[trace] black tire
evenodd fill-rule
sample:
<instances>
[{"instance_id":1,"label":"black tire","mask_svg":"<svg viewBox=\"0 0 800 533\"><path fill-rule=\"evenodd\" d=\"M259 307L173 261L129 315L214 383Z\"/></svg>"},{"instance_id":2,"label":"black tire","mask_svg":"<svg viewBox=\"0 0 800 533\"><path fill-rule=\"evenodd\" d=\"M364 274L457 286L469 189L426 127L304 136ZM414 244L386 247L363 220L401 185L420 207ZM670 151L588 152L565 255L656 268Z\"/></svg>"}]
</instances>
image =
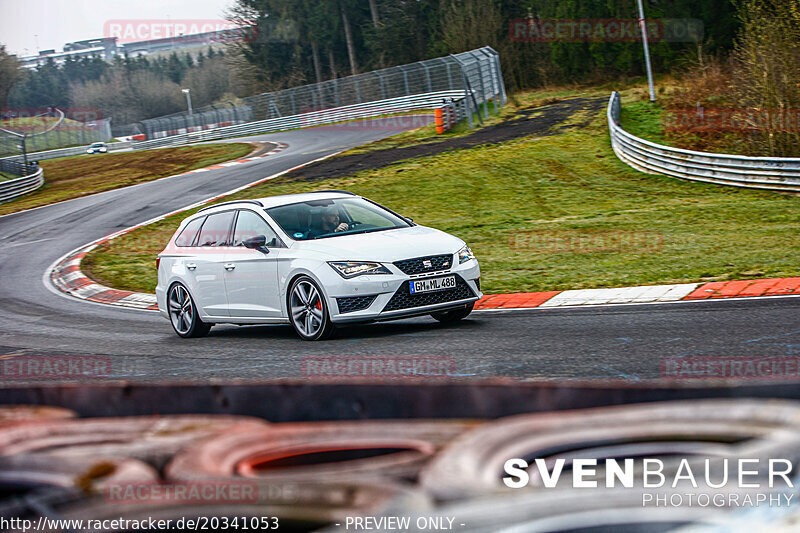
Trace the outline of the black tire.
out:
<instances>
[{"instance_id":1,"label":"black tire","mask_svg":"<svg viewBox=\"0 0 800 533\"><path fill-rule=\"evenodd\" d=\"M459 321L468 316L472 311L474 307L474 302L471 302L462 307L445 311L431 313L431 317L442 323L450 323Z\"/></svg>"},{"instance_id":2,"label":"black tire","mask_svg":"<svg viewBox=\"0 0 800 533\"><path fill-rule=\"evenodd\" d=\"M322 340L330 337L334 330L334 326L330 319L329 310L322 291L314 280L307 276L301 276L294 280L288 292L287 301L287 310L290 322L298 336L303 340L312 341Z\"/></svg>"},{"instance_id":3,"label":"black tire","mask_svg":"<svg viewBox=\"0 0 800 533\"><path fill-rule=\"evenodd\" d=\"M176 334L184 338L194 338L206 336L213 325L205 323L199 318L199 314L196 306L188 290L185 286L180 283L176 283L171 286L167 296L167 304L170 321Z\"/></svg>"}]
</instances>

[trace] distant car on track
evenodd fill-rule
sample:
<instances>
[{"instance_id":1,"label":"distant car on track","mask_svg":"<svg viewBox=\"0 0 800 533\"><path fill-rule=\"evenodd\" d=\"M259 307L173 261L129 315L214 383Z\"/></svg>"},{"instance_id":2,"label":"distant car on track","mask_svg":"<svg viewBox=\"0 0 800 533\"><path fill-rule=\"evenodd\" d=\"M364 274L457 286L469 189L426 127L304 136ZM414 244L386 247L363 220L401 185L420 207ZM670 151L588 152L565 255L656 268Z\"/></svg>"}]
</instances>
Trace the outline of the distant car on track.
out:
<instances>
[{"instance_id":1,"label":"distant car on track","mask_svg":"<svg viewBox=\"0 0 800 533\"><path fill-rule=\"evenodd\" d=\"M96 142L91 144L87 150L87 154L104 153L108 153L108 145L104 142Z\"/></svg>"},{"instance_id":2,"label":"distant car on track","mask_svg":"<svg viewBox=\"0 0 800 533\"><path fill-rule=\"evenodd\" d=\"M345 191L325 191L228 202L205 208L183 221L157 260L158 282L156 289L159 311L170 320L176 333L182 337L205 336L214 323L246 324L289 323L303 340L319 340L330 336L336 324L381 321L429 314L441 322L457 321L467 316L480 296L480 267L470 248L460 238L420 225L372 201Z\"/></svg>"}]
</instances>

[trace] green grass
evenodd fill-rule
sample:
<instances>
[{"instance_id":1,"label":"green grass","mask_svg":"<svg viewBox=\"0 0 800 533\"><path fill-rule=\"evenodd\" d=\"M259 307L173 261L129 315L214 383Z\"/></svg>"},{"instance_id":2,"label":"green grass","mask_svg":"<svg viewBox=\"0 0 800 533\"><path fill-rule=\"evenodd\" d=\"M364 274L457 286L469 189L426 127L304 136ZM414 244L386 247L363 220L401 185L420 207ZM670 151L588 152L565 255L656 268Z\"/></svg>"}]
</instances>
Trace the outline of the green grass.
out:
<instances>
[{"instance_id":1,"label":"green grass","mask_svg":"<svg viewBox=\"0 0 800 533\"><path fill-rule=\"evenodd\" d=\"M655 103L650 103L647 90L631 90L623 93L620 123L625 130L632 134L654 142L678 148L706 152L758 156L763 156L768 154L749 153L747 144L741 133L721 131L684 131L664 128L676 118L669 109L683 107L675 104L671 94L674 90L667 81L668 87L663 94L659 94Z\"/></svg>"},{"instance_id":2,"label":"green grass","mask_svg":"<svg viewBox=\"0 0 800 533\"><path fill-rule=\"evenodd\" d=\"M49 204L181 173L245 156L253 150L253 146L245 143L209 144L152 150L75 156L41 161L40 164L44 171L45 185L36 191L11 202L0 204L0 215Z\"/></svg>"},{"instance_id":3,"label":"green grass","mask_svg":"<svg viewBox=\"0 0 800 533\"><path fill-rule=\"evenodd\" d=\"M480 118L477 113L473 113L473 123L474 129L470 130L466 119L461 120L450 130L442 134L436 134L435 124L432 124L404 132L400 134L373 142L350 150L340 156L401 147L420 144L434 143L448 139L466 136L481 128L499 123L510 118L514 118L520 109L551 104L567 98L598 96L608 96L611 91L605 91L594 88L582 89L560 87L553 89L523 92L509 95L507 105L498 108L498 112L494 112L494 104L490 102L488 106L489 117L486 119L484 106L480 105Z\"/></svg>"},{"instance_id":4,"label":"green grass","mask_svg":"<svg viewBox=\"0 0 800 533\"><path fill-rule=\"evenodd\" d=\"M798 263L800 220L797 197L679 180L639 173L618 160L610 149L604 109L583 129L571 129L562 134L450 152L359 173L351 177L312 183L280 178L224 199L249 198L330 188L346 189L373 199L423 224L456 234L470 244L481 262L484 292L490 293L638 285L800 275ZM116 287L151 292L156 282L154 260L186 212L109 242L93 251L84 262L84 270L97 280ZM573 244L591 239L600 235L601 245ZM554 235L559 245L547 239Z\"/></svg>"},{"instance_id":5,"label":"green grass","mask_svg":"<svg viewBox=\"0 0 800 533\"><path fill-rule=\"evenodd\" d=\"M665 143L666 141L664 136L662 118L664 114L664 108L659 102L653 103L646 101L637 100L632 102L623 101L620 116L620 124L625 130L634 135L659 143Z\"/></svg>"},{"instance_id":6,"label":"green grass","mask_svg":"<svg viewBox=\"0 0 800 533\"><path fill-rule=\"evenodd\" d=\"M17 176L9 173L4 172L0 172L0 182L19 178L21 176Z\"/></svg>"}]
</instances>

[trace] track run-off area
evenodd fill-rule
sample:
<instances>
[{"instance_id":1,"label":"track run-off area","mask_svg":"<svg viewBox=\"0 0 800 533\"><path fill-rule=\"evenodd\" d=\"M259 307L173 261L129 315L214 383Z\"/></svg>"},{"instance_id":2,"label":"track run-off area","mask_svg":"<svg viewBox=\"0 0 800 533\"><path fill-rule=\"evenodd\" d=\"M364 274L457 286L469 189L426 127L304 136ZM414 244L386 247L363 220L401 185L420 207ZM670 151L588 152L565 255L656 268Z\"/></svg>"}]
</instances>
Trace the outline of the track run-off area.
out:
<instances>
[{"instance_id":1,"label":"track run-off area","mask_svg":"<svg viewBox=\"0 0 800 533\"><path fill-rule=\"evenodd\" d=\"M155 312L121 308L78 300L53 289L47 277L50 266L67 253L100 238L214 196L344 150L399 133L402 129L320 127L240 139L287 144L283 151L245 163L176 176L0 217L0 360L29 362L40 356L93 357L104 364L104 378L134 382L293 379L314 378L326 368L325 361L339 358L370 364L374 370L422 358L417 375L463 379L502 377L523 380L543 380L568 378L642 380L670 377L669 372L681 358L782 358L800 355L800 298L778 297L582 307L476 311L459 325L441 325L429 317L343 328L330 342L310 343L299 341L289 326L216 326L207 338L186 340L176 337L167 321ZM1 375L2 386L24 385L24 376Z\"/></svg>"}]
</instances>

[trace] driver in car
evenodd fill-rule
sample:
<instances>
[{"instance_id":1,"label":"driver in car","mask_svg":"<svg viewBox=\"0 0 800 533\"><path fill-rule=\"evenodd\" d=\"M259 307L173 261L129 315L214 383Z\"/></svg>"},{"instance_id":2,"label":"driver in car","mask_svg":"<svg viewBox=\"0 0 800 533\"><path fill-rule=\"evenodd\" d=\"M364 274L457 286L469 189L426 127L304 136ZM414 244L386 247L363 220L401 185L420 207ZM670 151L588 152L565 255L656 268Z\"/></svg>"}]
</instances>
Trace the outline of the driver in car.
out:
<instances>
[{"instance_id":1,"label":"driver in car","mask_svg":"<svg viewBox=\"0 0 800 533\"><path fill-rule=\"evenodd\" d=\"M339 222L340 219L338 210L335 206L331 206L326 208L321 217L321 234L336 232L346 231L350 228L346 222Z\"/></svg>"}]
</instances>

